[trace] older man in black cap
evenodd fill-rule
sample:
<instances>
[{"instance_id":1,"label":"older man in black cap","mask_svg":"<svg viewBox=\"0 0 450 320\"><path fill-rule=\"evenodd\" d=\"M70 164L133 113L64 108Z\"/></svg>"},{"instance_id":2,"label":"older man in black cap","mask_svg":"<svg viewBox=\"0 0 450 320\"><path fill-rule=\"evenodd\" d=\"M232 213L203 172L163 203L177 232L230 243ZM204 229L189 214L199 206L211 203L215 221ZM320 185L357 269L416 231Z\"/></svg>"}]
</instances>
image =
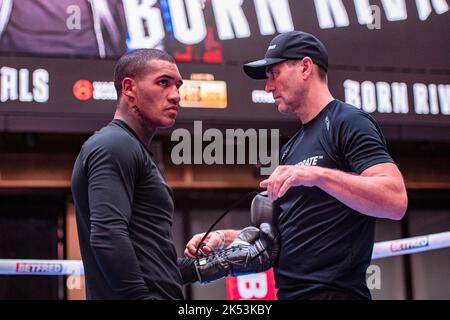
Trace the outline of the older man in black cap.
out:
<instances>
[{"instance_id":1,"label":"older man in black cap","mask_svg":"<svg viewBox=\"0 0 450 320\"><path fill-rule=\"evenodd\" d=\"M293 31L276 36L271 42L263 59L244 65L244 71L250 77L256 79L266 79L266 91L272 93L279 111L296 116L301 123L300 129L282 149L280 164L268 179L261 181L260 186L267 189L268 198L281 208L277 221L281 239L281 248L275 270L278 299L371 299L365 278L366 270L370 263L374 239L375 218L402 219L407 207L407 195L402 175L389 154L382 134L376 122L362 110L333 98L327 85L328 55L325 46L314 36L305 32ZM216 248L222 243L218 234L213 232L204 245L210 248ZM200 237L194 236L187 246L185 254L192 257ZM224 230L225 245L229 244L236 235L236 231Z\"/></svg>"}]
</instances>

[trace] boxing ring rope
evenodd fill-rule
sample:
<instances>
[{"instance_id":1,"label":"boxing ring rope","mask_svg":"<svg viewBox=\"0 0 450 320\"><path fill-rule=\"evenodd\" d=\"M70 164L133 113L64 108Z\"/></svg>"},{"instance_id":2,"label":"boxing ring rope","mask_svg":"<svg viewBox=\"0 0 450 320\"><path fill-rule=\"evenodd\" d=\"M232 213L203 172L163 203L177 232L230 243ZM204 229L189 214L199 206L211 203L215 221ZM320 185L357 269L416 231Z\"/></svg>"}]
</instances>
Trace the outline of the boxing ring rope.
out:
<instances>
[{"instance_id":1,"label":"boxing ring rope","mask_svg":"<svg viewBox=\"0 0 450 320\"><path fill-rule=\"evenodd\" d=\"M372 256L372 260L395 256L422 252L450 247L450 230L449 232L445 232L426 235L394 240L374 243L374 246Z\"/></svg>"},{"instance_id":2,"label":"boxing ring rope","mask_svg":"<svg viewBox=\"0 0 450 320\"><path fill-rule=\"evenodd\" d=\"M46 260L24 259L0 259L0 275L84 275L84 269L81 260ZM427 251L450 247L450 232L445 232L420 236L394 240L375 243L372 256L372 260Z\"/></svg>"}]
</instances>

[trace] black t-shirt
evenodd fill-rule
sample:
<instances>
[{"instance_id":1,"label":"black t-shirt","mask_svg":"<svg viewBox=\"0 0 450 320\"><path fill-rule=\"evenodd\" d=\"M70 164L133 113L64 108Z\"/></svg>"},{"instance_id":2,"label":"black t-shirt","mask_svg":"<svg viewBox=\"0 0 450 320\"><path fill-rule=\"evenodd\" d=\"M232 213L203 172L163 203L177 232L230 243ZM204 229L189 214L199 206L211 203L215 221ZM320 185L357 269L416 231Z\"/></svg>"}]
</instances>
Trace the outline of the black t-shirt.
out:
<instances>
[{"instance_id":1,"label":"black t-shirt","mask_svg":"<svg viewBox=\"0 0 450 320\"><path fill-rule=\"evenodd\" d=\"M282 244L279 262L275 270L276 284L279 289L278 294L279 299L306 299L321 291L333 291L349 293L356 298L371 298L370 293L366 285L366 270L370 263L373 246L375 218L356 212L317 187L292 187L278 202L281 207L279 222ZM359 109L335 99L327 105L314 119L304 125L294 137L283 147L281 164L290 165L315 165L359 174L375 164L393 162L384 143L384 139L375 122L369 115Z\"/></svg>"},{"instance_id":2,"label":"black t-shirt","mask_svg":"<svg viewBox=\"0 0 450 320\"><path fill-rule=\"evenodd\" d=\"M84 144L75 163L72 178L72 193L74 199L80 247L85 271L87 298L92 299L183 299L181 287L181 277L178 267L171 229L174 209L172 191L166 184L148 151L126 124L119 120L113 120L110 124L89 138Z\"/></svg>"}]
</instances>

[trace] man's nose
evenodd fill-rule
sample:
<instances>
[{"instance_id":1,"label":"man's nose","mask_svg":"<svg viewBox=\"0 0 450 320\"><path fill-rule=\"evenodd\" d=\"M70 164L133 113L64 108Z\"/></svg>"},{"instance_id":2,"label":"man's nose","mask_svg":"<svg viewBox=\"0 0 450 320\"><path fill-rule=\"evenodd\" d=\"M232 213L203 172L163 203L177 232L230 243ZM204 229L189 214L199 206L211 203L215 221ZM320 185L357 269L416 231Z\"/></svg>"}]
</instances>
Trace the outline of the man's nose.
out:
<instances>
[{"instance_id":1,"label":"man's nose","mask_svg":"<svg viewBox=\"0 0 450 320\"><path fill-rule=\"evenodd\" d=\"M179 103L181 99L179 91L180 90L176 87L174 87L174 88L171 92L169 96L169 100L173 103L177 104Z\"/></svg>"},{"instance_id":2,"label":"man's nose","mask_svg":"<svg viewBox=\"0 0 450 320\"><path fill-rule=\"evenodd\" d=\"M274 88L273 81L269 79L266 81L265 90L265 91L269 93L274 91Z\"/></svg>"}]
</instances>

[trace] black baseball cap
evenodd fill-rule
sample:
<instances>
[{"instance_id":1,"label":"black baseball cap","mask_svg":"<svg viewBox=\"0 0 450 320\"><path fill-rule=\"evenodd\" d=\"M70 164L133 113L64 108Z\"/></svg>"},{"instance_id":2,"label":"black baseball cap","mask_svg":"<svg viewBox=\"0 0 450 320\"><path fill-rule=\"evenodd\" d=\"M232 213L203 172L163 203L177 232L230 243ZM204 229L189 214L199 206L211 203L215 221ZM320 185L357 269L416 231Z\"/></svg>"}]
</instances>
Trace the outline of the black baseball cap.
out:
<instances>
[{"instance_id":1,"label":"black baseball cap","mask_svg":"<svg viewBox=\"0 0 450 320\"><path fill-rule=\"evenodd\" d=\"M307 56L311 58L313 62L326 71L328 68L328 54L326 48L320 40L308 33L300 31L290 31L292 32L283 33L278 35L272 39L266 52L264 59L251 62L243 66L245 73L250 77L254 79L267 79L266 71L266 67L286 60L297 59L301 59Z\"/></svg>"}]
</instances>

